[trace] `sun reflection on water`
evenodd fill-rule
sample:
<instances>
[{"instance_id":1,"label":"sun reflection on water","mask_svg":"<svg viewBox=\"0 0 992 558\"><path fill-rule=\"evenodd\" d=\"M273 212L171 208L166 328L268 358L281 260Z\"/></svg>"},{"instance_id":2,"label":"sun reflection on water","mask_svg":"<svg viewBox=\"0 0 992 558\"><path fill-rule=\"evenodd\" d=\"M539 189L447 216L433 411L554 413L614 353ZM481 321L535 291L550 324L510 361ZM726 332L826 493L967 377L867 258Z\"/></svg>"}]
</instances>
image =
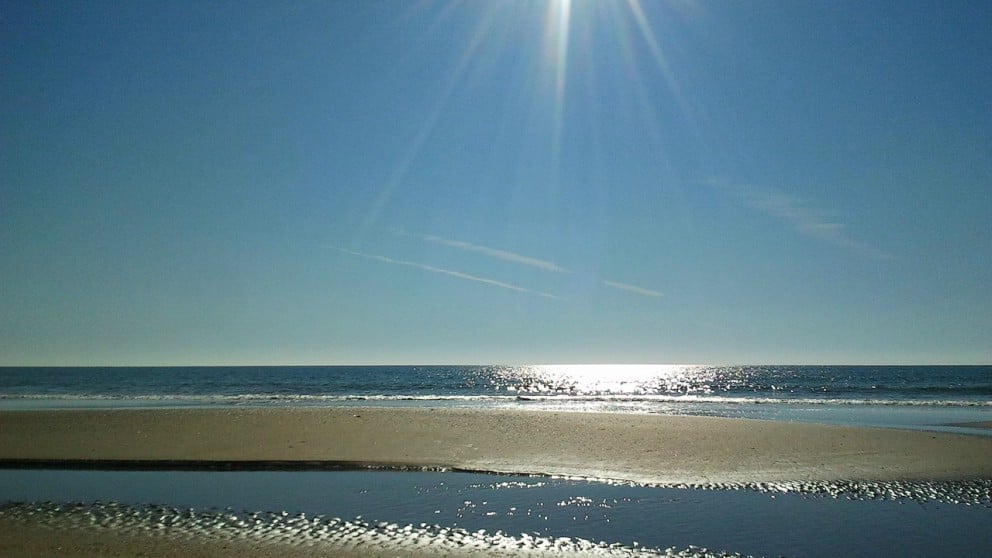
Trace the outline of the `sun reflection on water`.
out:
<instances>
[{"instance_id":1,"label":"sun reflection on water","mask_svg":"<svg viewBox=\"0 0 992 558\"><path fill-rule=\"evenodd\" d=\"M733 368L698 365L653 365L586 364L582 365L543 365L499 367L493 370L491 381L497 390L521 394L590 396L601 395L704 395L743 381Z\"/></svg>"}]
</instances>

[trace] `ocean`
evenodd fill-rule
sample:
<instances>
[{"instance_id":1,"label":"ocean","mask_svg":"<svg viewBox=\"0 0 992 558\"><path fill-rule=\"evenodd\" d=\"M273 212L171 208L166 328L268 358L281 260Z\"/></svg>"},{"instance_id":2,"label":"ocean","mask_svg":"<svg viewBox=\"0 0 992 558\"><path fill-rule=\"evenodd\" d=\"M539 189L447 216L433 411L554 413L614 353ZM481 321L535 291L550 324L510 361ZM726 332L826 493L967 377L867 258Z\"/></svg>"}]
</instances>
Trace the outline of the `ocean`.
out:
<instances>
[{"instance_id":1,"label":"ocean","mask_svg":"<svg viewBox=\"0 0 992 558\"><path fill-rule=\"evenodd\" d=\"M220 406L429 406L703 415L931 429L981 434L989 431L952 425L985 421L992 418L992 366L804 366L590 365L463 366L96 367L0 367L0 409Z\"/></svg>"},{"instance_id":2,"label":"ocean","mask_svg":"<svg viewBox=\"0 0 992 558\"><path fill-rule=\"evenodd\" d=\"M469 548L512 554L667 555L846 556L894 554L905 556L982 555L992 551L992 478L963 482L822 482L727 486L640 486L591 480L431 471L216 472L175 471L0 470L0 520L43 519L54 527L107 528L144 533L176 529L218 540L236 538L318 545L320 541L370 545L392 553L422 548L447 551ZM992 366L787 366L599 365L511 366L74 367L0 367L0 410L309 406L413 406L698 415L935 430L987 436L991 431L977 425L992 420Z\"/></svg>"}]
</instances>

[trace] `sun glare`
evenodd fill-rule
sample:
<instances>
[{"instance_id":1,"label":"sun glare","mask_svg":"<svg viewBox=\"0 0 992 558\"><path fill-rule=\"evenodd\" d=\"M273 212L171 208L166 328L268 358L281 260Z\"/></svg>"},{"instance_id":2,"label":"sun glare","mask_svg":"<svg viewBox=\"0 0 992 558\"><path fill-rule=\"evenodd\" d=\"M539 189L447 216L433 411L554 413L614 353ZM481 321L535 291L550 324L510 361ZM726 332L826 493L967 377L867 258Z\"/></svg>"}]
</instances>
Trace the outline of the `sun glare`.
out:
<instances>
[{"instance_id":1,"label":"sun glare","mask_svg":"<svg viewBox=\"0 0 992 558\"><path fill-rule=\"evenodd\" d=\"M655 126L658 92L653 90L652 76L658 76L673 103L685 113L689 113L667 53L667 43L672 37L662 28L675 22L666 16L676 3L671 0L648 3L636 0L574 2L570 0L548 0L544 3L435 3L442 8L430 29L439 29L456 13L468 13L473 23L461 37L451 65L440 82L438 95L423 113L422 124L382 185L374 206L360 228L360 236L372 227L432 139L450 106L473 80L489 71L498 71L506 53L513 53L511 64L518 67L519 89L508 88L508 106L525 107L541 142L547 146L548 187L558 189L565 150L573 127L584 127L575 118L595 118L571 105L586 103L601 91L610 91L612 109L625 114L636 113L638 121L649 127ZM532 50L520 50L521 45L537 47ZM528 97L512 97L514 90ZM580 85L579 81L585 91L571 90Z\"/></svg>"},{"instance_id":2,"label":"sun glare","mask_svg":"<svg viewBox=\"0 0 992 558\"><path fill-rule=\"evenodd\" d=\"M571 16L571 0L554 0L549 2L545 36L547 57L548 63L553 69L554 79L554 97L553 134L552 143L554 168L557 168L559 161L567 76L570 20Z\"/></svg>"},{"instance_id":3,"label":"sun glare","mask_svg":"<svg viewBox=\"0 0 992 558\"><path fill-rule=\"evenodd\" d=\"M566 365L543 365L512 367L503 367L495 372L500 379L497 383L508 391L552 395L569 394L579 396L666 394L695 394L708 392L715 380L713 368L693 365L570 364Z\"/></svg>"}]
</instances>

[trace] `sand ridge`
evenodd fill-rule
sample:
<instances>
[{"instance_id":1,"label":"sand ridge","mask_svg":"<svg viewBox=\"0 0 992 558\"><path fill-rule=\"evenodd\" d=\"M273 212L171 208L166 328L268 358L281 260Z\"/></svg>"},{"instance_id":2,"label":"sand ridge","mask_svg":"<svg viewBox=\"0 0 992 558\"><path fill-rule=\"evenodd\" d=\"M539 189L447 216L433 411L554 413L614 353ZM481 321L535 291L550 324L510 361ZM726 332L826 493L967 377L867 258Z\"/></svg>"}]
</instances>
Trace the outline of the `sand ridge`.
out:
<instances>
[{"instance_id":1,"label":"sand ridge","mask_svg":"<svg viewBox=\"0 0 992 558\"><path fill-rule=\"evenodd\" d=\"M594 477L649 483L769 482L809 480L948 480L992 478L992 437L708 417L536 411L339 407L335 408L279 408L21 411L0 412L0 460L47 460L55 462L98 460L128 462L285 462L346 463L390 466L443 467L485 471Z\"/></svg>"}]
</instances>

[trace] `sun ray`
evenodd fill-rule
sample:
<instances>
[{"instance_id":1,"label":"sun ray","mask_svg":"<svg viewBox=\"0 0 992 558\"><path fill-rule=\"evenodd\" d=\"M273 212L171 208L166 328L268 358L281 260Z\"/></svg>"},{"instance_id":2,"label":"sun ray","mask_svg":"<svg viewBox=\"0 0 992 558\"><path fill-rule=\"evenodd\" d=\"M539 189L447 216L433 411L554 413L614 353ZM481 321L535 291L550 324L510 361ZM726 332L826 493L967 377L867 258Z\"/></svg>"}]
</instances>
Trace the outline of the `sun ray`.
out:
<instances>
[{"instance_id":1,"label":"sun ray","mask_svg":"<svg viewBox=\"0 0 992 558\"><path fill-rule=\"evenodd\" d=\"M494 22L495 10L490 9L483 12L479 22L435 101L426 115L416 133L382 185L370 208L358 229L356 240L362 238L377 221L382 211L388 204L397 188L404 180L410 168L420 154L426 142L434 132L438 121L447 106L457 86L491 33ZM446 16L443 11L436 21L443 21Z\"/></svg>"},{"instance_id":2,"label":"sun ray","mask_svg":"<svg viewBox=\"0 0 992 558\"><path fill-rule=\"evenodd\" d=\"M662 47L645 14L640 0L627 0L628 5L643 39L647 45L652 58L663 76L672 96L684 114L689 114L688 106Z\"/></svg>"},{"instance_id":3,"label":"sun ray","mask_svg":"<svg viewBox=\"0 0 992 558\"><path fill-rule=\"evenodd\" d=\"M549 54L549 64L553 66L554 74L554 97L552 131L552 169L557 180L557 171L560 161L561 142L564 117L564 111L567 79L569 36L571 9L571 0L554 0L548 3L546 38Z\"/></svg>"}]
</instances>

